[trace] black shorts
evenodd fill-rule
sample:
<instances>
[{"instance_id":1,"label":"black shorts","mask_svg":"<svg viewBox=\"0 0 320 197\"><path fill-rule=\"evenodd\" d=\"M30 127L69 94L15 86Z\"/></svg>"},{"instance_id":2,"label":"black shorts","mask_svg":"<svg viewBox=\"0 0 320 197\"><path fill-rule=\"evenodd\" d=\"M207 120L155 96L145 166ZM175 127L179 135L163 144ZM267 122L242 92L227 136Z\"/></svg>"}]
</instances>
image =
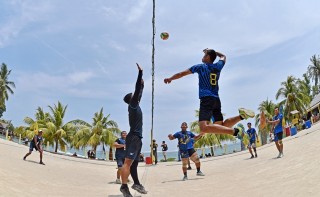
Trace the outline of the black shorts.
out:
<instances>
[{"instance_id":1,"label":"black shorts","mask_svg":"<svg viewBox=\"0 0 320 197\"><path fill-rule=\"evenodd\" d=\"M181 159L182 158L188 158L192 156L196 151L193 149L190 149L186 150L180 150Z\"/></svg>"},{"instance_id":2,"label":"black shorts","mask_svg":"<svg viewBox=\"0 0 320 197\"><path fill-rule=\"evenodd\" d=\"M204 97L200 99L200 108L199 117L199 121L210 121L212 117L213 119L213 121L223 121L223 117L221 111L221 103L219 98L215 97Z\"/></svg>"},{"instance_id":3,"label":"black shorts","mask_svg":"<svg viewBox=\"0 0 320 197\"><path fill-rule=\"evenodd\" d=\"M275 134L274 139L275 142L279 141L283 139L283 132L278 132L280 133Z\"/></svg>"},{"instance_id":4,"label":"black shorts","mask_svg":"<svg viewBox=\"0 0 320 197\"><path fill-rule=\"evenodd\" d=\"M125 157L129 159L139 161L139 157L141 152L142 145L142 141L140 137L136 135L129 133L126 138L126 155Z\"/></svg>"}]
</instances>

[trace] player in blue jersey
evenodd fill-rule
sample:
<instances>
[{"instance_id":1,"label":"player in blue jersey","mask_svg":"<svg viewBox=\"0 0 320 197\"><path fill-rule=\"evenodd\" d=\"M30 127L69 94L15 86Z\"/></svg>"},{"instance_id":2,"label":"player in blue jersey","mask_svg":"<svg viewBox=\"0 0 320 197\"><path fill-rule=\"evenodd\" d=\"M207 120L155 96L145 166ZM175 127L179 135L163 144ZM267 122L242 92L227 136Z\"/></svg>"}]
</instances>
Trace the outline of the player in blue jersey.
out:
<instances>
[{"instance_id":1,"label":"player in blue jersey","mask_svg":"<svg viewBox=\"0 0 320 197\"><path fill-rule=\"evenodd\" d=\"M120 190L123 193L124 197L132 197L127 184L130 173L134 183L132 188L142 194L146 194L147 192L143 186L139 182L137 169L142 146L142 134L143 118L142 111L140 107L140 102L144 86L144 82L142 78L143 72L142 68L137 63L137 67L139 72L135 87L135 91L133 95L129 93L123 98L124 102L128 104L129 122L130 130L126 138L126 154L124 164L122 168L121 173L122 184Z\"/></svg>"},{"instance_id":2,"label":"player in blue jersey","mask_svg":"<svg viewBox=\"0 0 320 197\"><path fill-rule=\"evenodd\" d=\"M174 134L169 134L168 137L171 140L178 139L180 155L181 155L182 163L182 168L184 176L183 179L184 181L188 179L187 174L187 169L189 158L195 163L197 170L197 176L204 176L200 169L200 160L197 153L194 149L194 140L198 140L201 136L200 135L196 136L191 132L186 130L188 127L186 122L181 123L181 131L177 132Z\"/></svg>"},{"instance_id":3,"label":"player in blue jersey","mask_svg":"<svg viewBox=\"0 0 320 197\"><path fill-rule=\"evenodd\" d=\"M116 140L113 145L116 149L115 153L115 157L117 162L118 171L117 169L117 177L116 182L117 184L121 184L120 177L121 173L121 169L124 163L126 152L125 154L126 140L127 133L126 131L122 131L121 133L121 137Z\"/></svg>"},{"instance_id":4,"label":"player in blue jersey","mask_svg":"<svg viewBox=\"0 0 320 197\"><path fill-rule=\"evenodd\" d=\"M40 154L40 161L39 163L43 165L45 165L42 160L43 154L43 150L42 146L43 142L43 136L42 138L43 131L41 130L39 130L37 135L35 135L30 143L29 151L23 158L23 160L27 160L26 159L32 152L34 148L37 152L38 150Z\"/></svg>"},{"instance_id":5,"label":"player in blue jersey","mask_svg":"<svg viewBox=\"0 0 320 197\"><path fill-rule=\"evenodd\" d=\"M282 125L283 115L280 113L278 108L275 108L274 112L275 114L272 121L269 121L267 118L267 123L272 124L273 126L274 137L274 141L279 152L279 154L277 158L280 158L284 156L283 153L283 144L282 140L283 134L283 129Z\"/></svg>"},{"instance_id":6,"label":"player in blue jersey","mask_svg":"<svg viewBox=\"0 0 320 197\"><path fill-rule=\"evenodd\" d=\"M251 123L249 122L248 124L247 122L248 130L246 131L249 137L249 141L248 148L251 155L251 159L258 156L257 154L256 147L256 140L258 143L259 139L257 133L255 129L251 127ZM253 154L252 149L253 149L255 153L255 157Z\"/></svg>"},{"instance_id":7,"label":"player in blue jersey","mask_svg":"<svg viewBox=\"0 0 320 197\"><path fill-rule=\"evenodd\" d=\"M218 92L219 92L219 83L220 73L224 66L226 62L226 56L219 52L217 52L212 49L203 49L204 55L202 59L202 64L195 65L184 71L178 73L169 78L165 78L164 81L167 84L172 81L193 73L198 73L199 83L199 96L200 102L199 121L199 125L202 136L204 133L227 134L237 136L239 129L237 128L232 128L235 124L241 120L255 117L254 116L254 112L250 110L242 108L239 109L239 115L234 117L223 120L223 116L221 112L221 104ZM212 116L214 120L213 124L209 124ZM214 63L217 56L220 58L218 62Z\"/></svg>"}]
</instances>

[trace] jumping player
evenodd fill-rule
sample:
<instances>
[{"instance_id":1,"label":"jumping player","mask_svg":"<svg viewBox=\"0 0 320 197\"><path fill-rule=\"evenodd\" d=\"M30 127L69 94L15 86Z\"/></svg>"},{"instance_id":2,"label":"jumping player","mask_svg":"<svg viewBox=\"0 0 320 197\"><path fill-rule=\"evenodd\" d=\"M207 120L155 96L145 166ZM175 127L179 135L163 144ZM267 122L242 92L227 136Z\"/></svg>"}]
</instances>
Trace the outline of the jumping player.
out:
<instances>
[{"instance_id":1,"label":"jumping player","mask_svg":"<svg viewBox=\"0 0 320 197\"><path fill-rule=\"evenodd\" d=\"M135 87L135 91L133 96L131 92L124 97L124 102L128 104L129 122L130 130L126 138L126 154L124 164L122 168L121 173L122 184L120 190L123 193L124 197L132 197L127 184L129 175L131 172L131 176L134 182L132 188L140 193L144 194L148 193L143 186L139 183L137 168L141 151L142 145L142 132L143 118L142 111L140 107L140 102L144 86L144 82L142 78L143 72L142 68L137 63L137 67L139 72Z\"/></svg>"},{"instance_id":2,"label":"jumping player","mask_svg":"<svg viewBox=\"0 0 320 197\"><path fill-rule=\"evenodd\" d=\"M202 59L202 64L195 65L190 68L186 70L173 75L169 78L165 78L163 82L167 84L174 80L178 79L190 74L198 73L199 83L200 112L199 113L199 125L201 132L201 136L205 133L226 134L237 136L239 129L237 128L231 129L235 124L241 120L255 117L254 116L254 112L250 110L242 108L239 109L239 115L228 119L224 120L221 112L221 105L219 96L218 92L219 88L218 80L219 82L220 73L226 62L226 56L219 52L217 52L212 49L203 49L204 55ZM213 63L216 58L217 55L220 59L217 63ZM213 116L214 120L214 124L210 124L210 120Z\"/></svg>"},{"instance_id":3,"label":"jumping player","mask_svg":"<svg viewBox=\"0 0 320 197\"><path fill-rule=\"evenodd\" d=\"M184 181L188 180L187 171L187 169L189 158L195 163L197 170L197 176L204 176L200 169L200 160L196 151L194 150L193 141L198 139L201 137L200 135L196 136L191 132L186 130L188 127L186 122L181 123L181 131L177 132L173 135L169 133L168 138L171 140L178 139L180 153L182 161L182 170L184 175L183 180Z\"/></svg>"}]
</instances>

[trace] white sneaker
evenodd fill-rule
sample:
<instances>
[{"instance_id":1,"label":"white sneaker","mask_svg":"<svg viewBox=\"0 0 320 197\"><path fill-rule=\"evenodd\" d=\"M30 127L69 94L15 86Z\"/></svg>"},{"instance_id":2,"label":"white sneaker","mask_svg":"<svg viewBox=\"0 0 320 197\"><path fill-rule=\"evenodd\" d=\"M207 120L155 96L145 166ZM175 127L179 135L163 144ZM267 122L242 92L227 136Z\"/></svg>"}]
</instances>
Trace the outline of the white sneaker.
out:
<instances>
[{"instance_id":1,"label":"white sneaker","mask_svg":"<svg viewBox=\"0 0 320 197\"><path fill-rule=\"evenodd\" d=\"M188 180L187 174L186 176L185 174L182 180L184 181Z\"/></svg>"},{"instance_id":2,"label":"white sneaker","mask_svg":"<svg viewBox=\"0 0 320 197\"><path fill-rule=\"evenodd\" d=\"M122 183L120 179L116 179L116 184L121 184Z\"/></svg>"}]
</instances>

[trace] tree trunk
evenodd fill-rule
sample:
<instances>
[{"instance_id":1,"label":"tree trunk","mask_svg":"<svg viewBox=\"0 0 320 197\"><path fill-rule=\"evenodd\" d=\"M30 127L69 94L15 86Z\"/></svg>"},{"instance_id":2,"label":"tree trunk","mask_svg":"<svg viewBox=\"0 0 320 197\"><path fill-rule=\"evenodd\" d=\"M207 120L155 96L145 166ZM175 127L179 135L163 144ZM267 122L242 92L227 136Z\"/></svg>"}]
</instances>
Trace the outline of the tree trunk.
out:
<instances>
[{"instance_id":1,"label":"tree trunk","mask_svg":"<svg viewBox=\"0 0 320 197\"><path fill-rule=\"evenodd\" d=\"M263 145L267 144L268 133L265 131L261 133L261 145Z\"/></svg>"},{"instance_id":2,"label":"tree trunk","mask_svg":"<svg viewBox=\"0 0 320 197\"><path fill-rule=\"evenodd\" d=\"M112 161L113 161L113 151L112 146L110 146L109 151L109 160Z\"/></svg>"},{"instance_id":3,"label":"tree trunk","mask_svg":"<svg viewBox=\"0 0 320 197\"><path fill-rule=\"evenodd\" d=\"M211 151L211 155L214 156L214 150L213 146L210 147Z\"/></svg>"},{"instance_id":4,"label":"tree trunk","mask_svg":"<svg viewBox=\"0 0 320 197\"><path fill-rule=\"evenodd\" d=\"M57 153L58 147L58 140L56 138L55 143L55 153Z\"/></svg>"}]
</instances>

